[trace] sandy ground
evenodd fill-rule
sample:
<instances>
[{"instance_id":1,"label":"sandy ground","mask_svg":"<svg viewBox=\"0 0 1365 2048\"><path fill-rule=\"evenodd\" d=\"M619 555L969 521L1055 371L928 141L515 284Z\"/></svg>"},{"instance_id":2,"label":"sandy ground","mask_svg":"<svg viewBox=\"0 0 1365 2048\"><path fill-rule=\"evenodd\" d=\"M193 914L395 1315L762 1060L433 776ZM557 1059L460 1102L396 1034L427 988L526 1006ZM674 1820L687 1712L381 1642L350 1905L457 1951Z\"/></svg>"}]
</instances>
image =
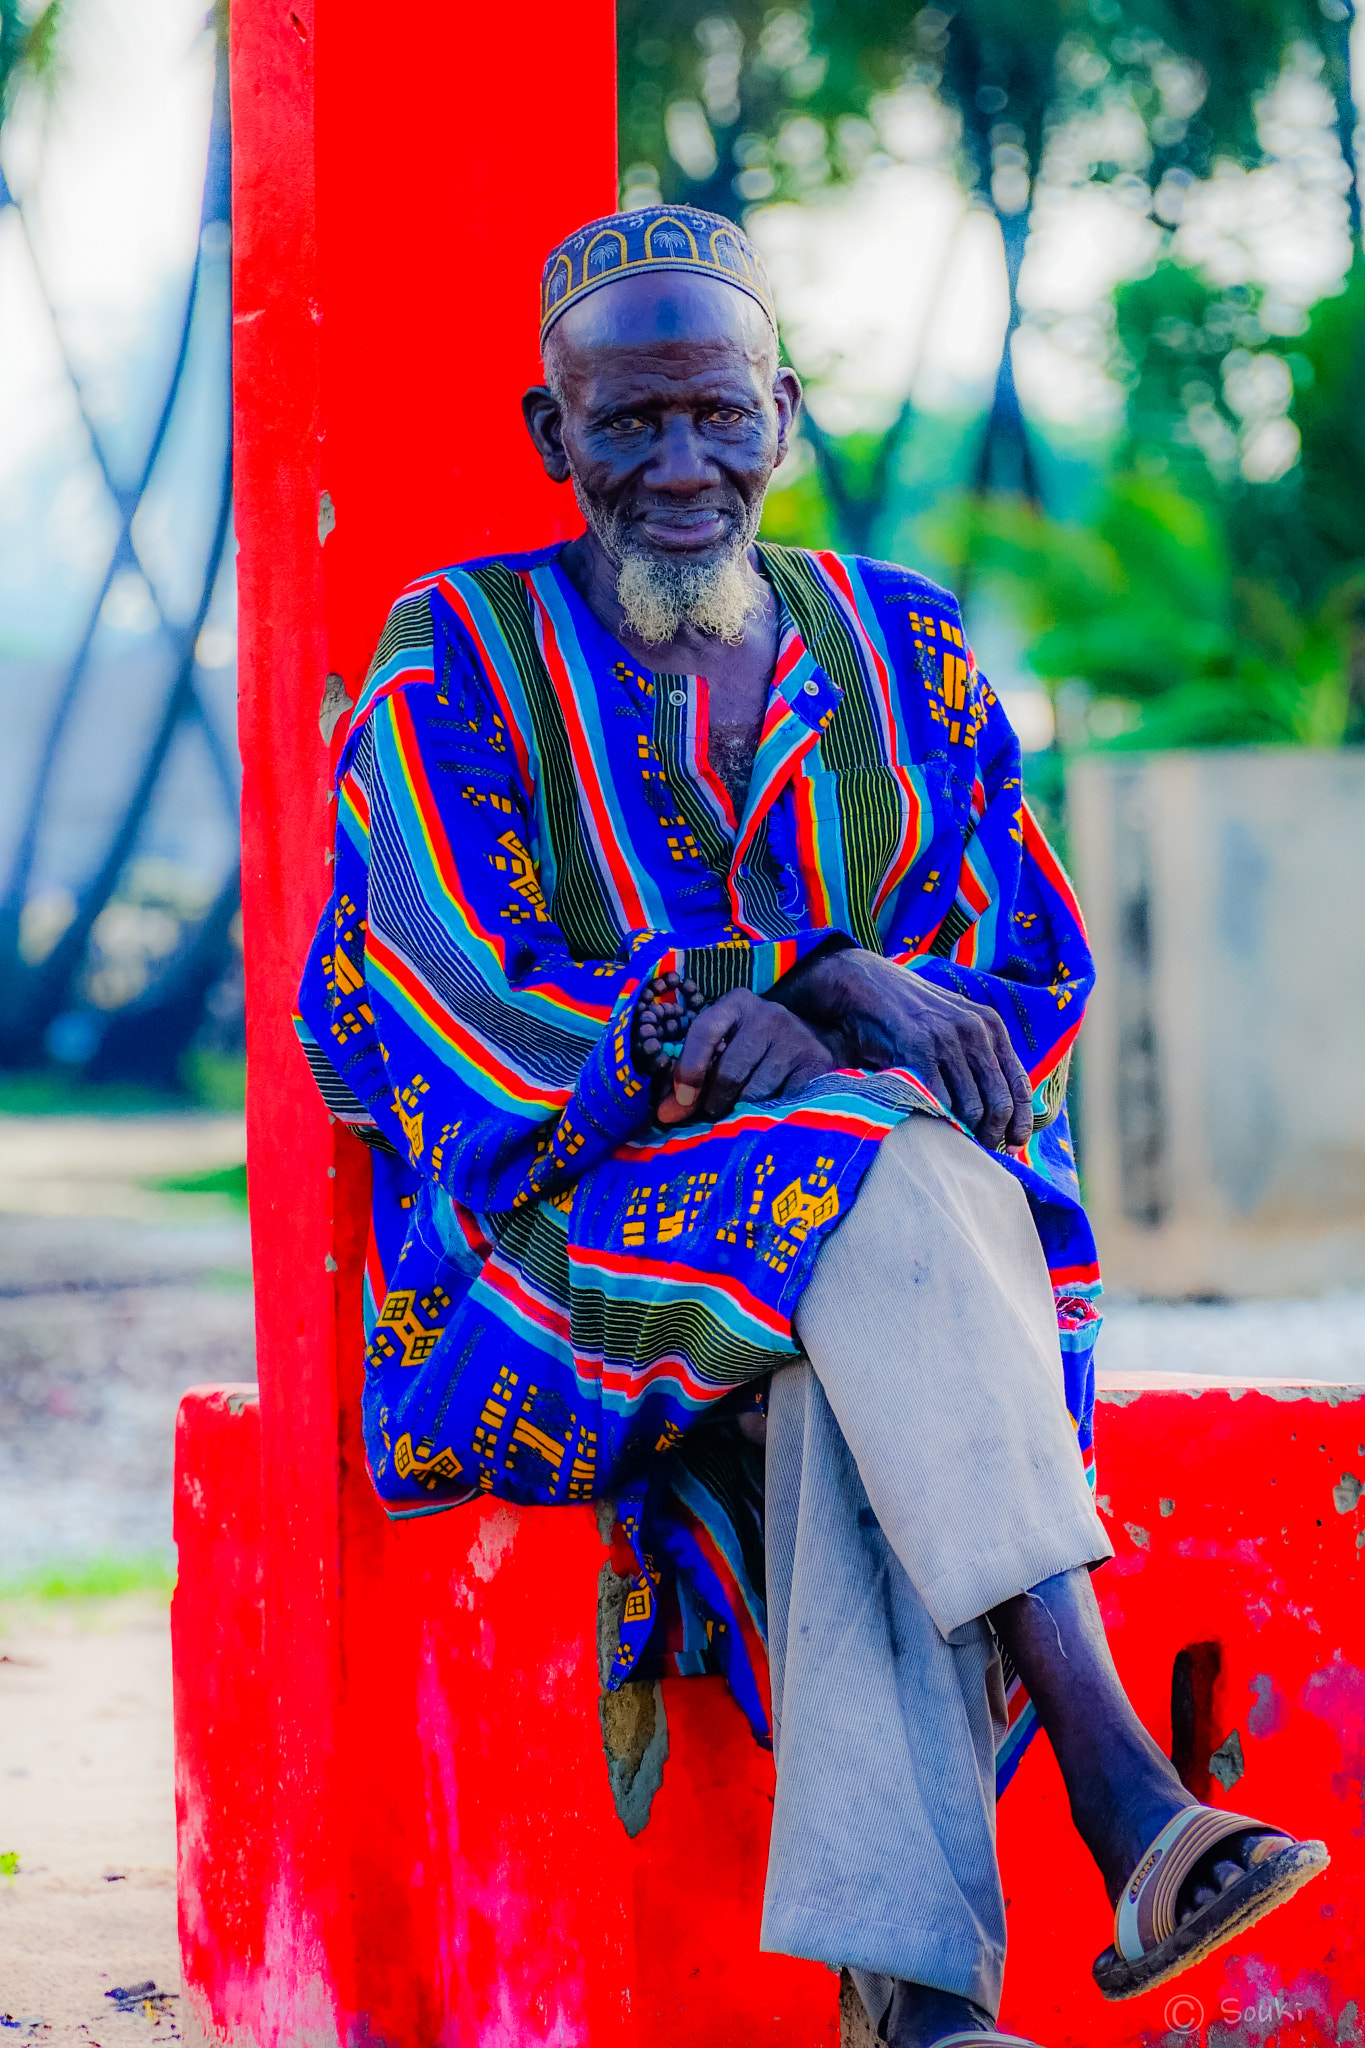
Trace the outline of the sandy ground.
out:
<instances>
[{"instance_id":1,"label":"sandy ground","mask_svg":"<svg viewBox=\"0 0 1365 2048\"><path fill-rule=\"evenodd\" d=\"M240 1163L245 1155L244 1124L239 1117L188 1113L170 1116L134 1115L116 1117L7 1115L0 1118L0 1213L52 1218L121 1217L147 1223L183 1215L183 1198L146 1187L146 1180L199 1173Z\"/></svg>"},{"instance_id":2,"label":"sandy ground","mask_svg":"<svg viewBox=\"0 0 1365 2048\"><path fill-rule=\"evenodd\" d=\"M241 1120L226 1117L46 1118L0 1118L0 1587L50 1560L108 1555L171 1558L170 1510L174 1414L181 1392L196 1381L253 1379L254 1340L249 1235L244 1216L223 1198L155 1193L143 1184L151 1178L198 1173L240 1161L245 1149Z\"/></svg>"},{"instance_id":3,"label":"sandy ground","mask_svg":"<svg viewBox=\"0 0 1365 2048\"><path fill-rule=\"evenodd\" d=\"M174 1894L174 1825L169 1627L166 1602L134 1595L106 1603L4 1603L0 1613L0 1853L18 1853L18 1874L0 1881L0 2040L34 2038L60 2048L178 2039L179 1977ZM160 1996L117 2002L107 1994L150 1984Z\"/></svg>"},{"instance_id":4,"label":"sandy ground","mask_svg":"<svg viewBox=\"0 0 1365 2048\"><path fill-rule=\"evenodd\" d=\"M194 1117L97 1119L0 1118L0 1587L45 1566L101 1558L173 1561L171 1514L174 1415L181 1392L196 1382L255 1377L249 1239L244 1219L227 1201L149 1191L146 1180L209 1170L241 1161L245 1139L239 1119ZM109 1601L0 1600L0 1856L18 1855L18 1873L0 1877L0 2042L32 2038L57 2048L180 2039L175 1903L172 1729L168 1600L144 1595ZM156 1994L116 2001L106 1994L152 1984Z\"/></svg>"}]
</instances>

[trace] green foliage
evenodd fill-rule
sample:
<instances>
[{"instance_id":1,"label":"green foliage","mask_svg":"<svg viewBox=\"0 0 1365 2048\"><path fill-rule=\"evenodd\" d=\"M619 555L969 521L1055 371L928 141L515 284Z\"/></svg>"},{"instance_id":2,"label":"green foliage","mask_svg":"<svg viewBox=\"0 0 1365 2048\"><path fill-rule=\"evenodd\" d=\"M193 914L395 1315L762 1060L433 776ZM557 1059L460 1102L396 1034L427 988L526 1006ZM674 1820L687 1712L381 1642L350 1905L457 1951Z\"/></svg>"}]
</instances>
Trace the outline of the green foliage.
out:
<instances>
[{"instance_id":1,"label":"green foliage","mask_svg":"<svg viewBox=\"0 0 1365 2048\"><path fill-rule=\"evenodd\" d=\"M11 1850L0 1852L0 1875L8 1879L13 1879L19 1873L20 1865L20 1856L18 1851Z\"/></svg>"},{"instance_id":2,"label":"green foliage","mask_svg":"<svg viewBox=\"0 0 1365 2048\"><path fill-rule=\"evenodd\" d=\"M1031 665L1054 688L1076 678L1115 708L1090 720L1090 731L1121 747L1281 742L1331 746L1365 736L1365 524L1359 512L1360 477L1365 471L1365 264L1359 258L1340 292L1316 306L1304 333L1286 337L1269 329L1259 292L1218 288L1169 261L1117 294L1118 333L1129 380L1128 429L1092 524L1062 525L1012 503L973 506L949 523L958 552L1004 584L1032 636ZM1301 438L1301 460L1264 483L1247 477L1268 424L1292 452L1288 420Z\"/></svg>"},{"instance_id":3,"label":"green foliage","mask_svg":"<svg viewBox=\"0 0 1365 2048\"><path fill-rule=\"evenodd\" d=\"M1268 340L1251 293L1244 286L1218 291L1189 268L1168 260L1159 264L1150 275L1121 287L1115 295L1120 370L1129 378L1129 405L1124 460L1163 469L1172 462L1202 476L1211 425L1219 424L1233 437L1240 423L1228 406L1222 389L1222 365L1235 349L1263 347Z\"/></svg>"},{"instance_id":4,"label":"green foliage","mask_svg":"<svg viewBox=\"0 0 1365 2048\"><path fill-rule=\"evenodd\" d=\"M1203 176L1220 155L1248 163L1260 157L1253 102L1295 42L1315 45L1348 125L1347 11L1341 0L1242 0L1228 8L1197 0L963 0L956 6L906 6L895 0L812 0L788 6L745 0L712 9L693 0L619 0L618 15L621 157L627 175L653 173L665 197L732 214L769 197L800 198L858 171L880 145L870 118L878 96L911 82L941 93L963 116L965 181L989 186L1001 151L1022 151L1029 177L1037 169L1048 129L1058 118L1119 96L1131 102L1149 127L1154 179L1173 164ZM1095 164L1091 176L1112 178L1118 166ZM1006 212L1028 203L1026 186L1015 202Z\"/></svg>"},{"instance_id":5,"label":"green foliage","mask_svg":"<svg viewBox=\"0 0 1365 2048\"><path fill-rule=\"evenodd\" d=\"M50 1067L31 1070L14 1070L0 1074L0 1115L55 1116L76 1115L131 1116L186 1109L183 1098L168 1097L151 1088L132 1083L86 1084L68 1067Z\"/></svg>"},{"instance_id":6,"label":"green foliage","mask_svg":"<svg viewBox=\"0 0 1365 2048\"><path fill-rule=\"evenodd\" d=\"M1206 0L1142 0L1122 10L1111 0L1098 0L1091 13L1102 17L1110 10L1120 17L1110 38L1109 55L1118 59L1151 126L1162 121L1156 51L1147 81L1141 79L1143 44L1150 37L1197 66L1203 90L1203 101L1178 135L1168 126L1155 127L1159 169L1167 162L1180 163L1197 175L1206 175L1220 156L1251 163L1260 156L1255 120L1255 99L1294 43L1316 48L1322 55L1325 81L1339 102L1349 106L1348 43L1351 14L1341 0L1235 0L1235 4L1209 5Z\"/></svg>"},{"instance_id":7,"label":"green foliage","mask_svg":"<svg viewBox=\"0 0 1365 2048\"><path fill-rule=\"evenodd\" d=\"M1092 715L1090 734L1116 746L1162 747L1281 743L1339 745L1351 720L1351 600L1364 586L1352 583L1335 588L1314 612L1298 610L1274 579L1240 574L1217 501L1200 502L1168 478L1125 471L1109 480L1091 526L1051 521L1019 503L980 501L961 507L953 523L956 546L969 551L980 572L1002 583L1031 634L1030 664L1053 690L1079 682L1101 699L1112 700L1117 716Z\"/></svg>"},{"instance_id":8,"label":"green foliage","mask_svg":"<svg viewBox=\"0 0 1365 2048\"><path fill-rule=\"evenodd\" d=\"M139 1083L87 1083L70 1067L56 1066L0 1073L0 1115L88 1115L111 1116L187 1113L197 1109L220 1114L240 1114L245 1102L245 1057L193 1047L183 1062L183 1092L171 1094Z\"/></svg>"},{"instance_id":9,"label":"green foliage","mask_svg":"<svg viewBox=\"0 0 1365 2048\"><path fill-rule=\"evenodd\" d=\"M1315 307L1307 333L1292 343L1289 361L1295 384L1293 413L1302 437L1302 462L1290 518L1310 539L1319 561L1308 572L1330 582L1365 559L1365 524L1361 509L1361 488L1365 470L1365 261L1358 255L1343 291Z\"/></svg>"},{"instance_id":10,"label":"green foliage","mask_svg":"<svg viewBox=\"0 0 1365 2048\"><path fill-rule=\"evenodd\" d=\"M622 165L652 170L666 198L701 205L735 216L747 204L779 194L796 197L836 175L846 156L836 147L832 165L828 149L839 121L864 117L871 97L897 84L912 53L911 14L874 0L817 0L811 9L774 8L746 0L714 13L690 0L620 0L617 13ZM669 142L669 112L681 106L691 117L685 128L692 144L673 155Z\"/></svg>"},{"instance_id":11,"label":"green foliage","mask_svg":"<svg viewBox=\"0 0 1365 2048\"><path fill-rule=\"evenodd\" d=\"M170 1594L175 1584L175 1572L161 1556L134 1557L111 1555L53 1562L0 1582L0 1600L92 1600L118 1597L134 1593Z\"/></svg>"},{"instance_id":12,"label":"green foliage","mask_svg":"<svg viewBox=\"0 0 1365 2048\"><path fill-rule=\"evenodd\" d=\"M836 523L819 475L814 468L808 468L792 482L770 489L764 506L760 537L781 544L823 548L836 547L839 543Z\"/></svg>"},{"instance_id":13,"label":"green foliage","mask_svg":"<svg viewBox=\"0 0 1365 2048\"><path fill-rule=\"evenodd\" d=\"M1278 576L1294 600L1315 608L1365 561L1365 529L1360 516L1360 478L1365 472L1365 262L1358 257L1340 292L1316 305L1304 334L1285 336L1266 328L1262 293L1242 287L1220 290L1170 260L1116 294L1118 336L1130 387L1127 433L1119 464L1172 475L1187 493L1222 504L1233 555L1244 572ZM1238 465L1259 425L1282 409L1292 419L1301 439L1301 460L1283 478L1262 485L1245 481ZM1271 401L1257 410L1257 394Z\"/></svg>"},{"instance_id":14,"label":"green foliage","mask_svg":"<svg viewBox=\"0 0 1365 2048\"><path fill-rule=\"evenodd\" d=\"M220 1113L239 1113L245 1108L246 1064L245 1055L220 1052L197 1046L191 1048L182 1061L181 1073L184 1086L195 1103L203 1108Z\"/></svg>"},{"instance_id":15,"label":"green foliage","mask_svg":"<svg viewBox=\"0 0 1365 2048\"><path fill-rule=\"evenodd\" d=\"M20 7L17 0L0 0L0 117L8 109L14 88L24 75L50 87L60 70L61 41L69 0L51 0L36 9Z\"/></svg>"},{"instance_id":16,"label":"green foliage","mask_svg":"<svg viewBox=\"0 0 1365 2048\"><path fill-rule=\"evenodd\" d=\"M151 1191L225 1197L241 1208L247 1207L247 1173L245 1163L189 1175L156 1177L144 1183Z\"/></svg>"},{"instance_id":17,"label":"green foliage","mask_svg":"<svg viewBox=\"0 0 1365 2048\"><path fill-rule=\"evenodd\" d=\"M653 192L739 217L748 206L776 199L805 200L887 158L876 123L879 100L906 86L942 100L960 116L959 176L1000 217L1011 296L1011 333L1018 319L1017 285L1035 185L1048 143L1075 116L1124 102L1141 117L1146 151L1127 163L1070 164L1057 175L1107 182L1140 168L1162 218L1172 217L1160 187L1166 174L1205 176L1224 157L1249 165L1261 159L1256 100L1294 49L1315 48L1335 105L1343 154L1352 163L1355 114L1349 83L1347 0L1242 0L1221 9L1196 0L963 0L954 6L895 4L895 0L807 0L800 6L737 0L715 12L691 0L618 0L620 145L625 203ZM810 429L826 510L839 546L868 551L897 492L898 474L925 425L908 403L869 458ZM989 418L975 437L968 486L1049 501L1035 434L1024 429L1006 349ZM1228 293L1219 306L1197 308L1212 352L1221 355L1253 316ZM1145 309L1140 294L1130 303L1130 327L1181 324L1179 309L1159 304L1164 278ZM1214 393L1211 413L1195 413L1196 425L1216 425L1220 398Z\"/></svg>"}]
</instances>

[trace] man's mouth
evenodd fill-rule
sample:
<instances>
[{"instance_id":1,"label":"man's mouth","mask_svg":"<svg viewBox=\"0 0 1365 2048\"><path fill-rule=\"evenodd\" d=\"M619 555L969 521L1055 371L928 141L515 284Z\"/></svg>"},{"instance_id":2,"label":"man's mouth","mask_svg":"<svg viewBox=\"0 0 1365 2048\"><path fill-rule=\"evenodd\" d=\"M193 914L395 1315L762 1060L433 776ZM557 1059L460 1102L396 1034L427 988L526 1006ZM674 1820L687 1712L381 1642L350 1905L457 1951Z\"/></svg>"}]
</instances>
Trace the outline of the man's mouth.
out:
<instances>
[{"instance_id":1,"label":"man's mouth","mask_svg":"<svg viewBox=\"0 0 1365 2048\"><path fill-rule=\"evenodd\" d=\"M636 529L651 548L669 552L689 553L706 551L727 538L733 524L732 516L722 509L713 506L688 508L657 508L644 513L636 523Z\"/></svg>"}]
</instances>

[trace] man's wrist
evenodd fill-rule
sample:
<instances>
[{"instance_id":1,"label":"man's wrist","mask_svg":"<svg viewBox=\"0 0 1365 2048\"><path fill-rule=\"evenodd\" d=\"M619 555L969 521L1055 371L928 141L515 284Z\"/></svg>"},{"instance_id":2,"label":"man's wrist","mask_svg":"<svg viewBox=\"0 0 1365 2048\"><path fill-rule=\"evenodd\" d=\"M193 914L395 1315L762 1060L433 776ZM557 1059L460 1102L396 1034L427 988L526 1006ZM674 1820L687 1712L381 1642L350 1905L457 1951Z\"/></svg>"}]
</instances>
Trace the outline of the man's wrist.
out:
<instances>
[{"instance_id":1,"label":"man's wrist","mask_svg":"<svg viewBox=\"0 0 1365 2048\"><path fill-rule=\"evenodd\" d=\"M822 1021L837 984L830 972L832 965L849 952L860 950L855 941L842 932L833 932L773 985L765 999L776 1002L809 1023Z\"/></svg>"},{"instance_id":2,"label":"man's wrist","mask_svg":"<svg viewBox=\"0 0 1365 2048\"><path fill-rule=\"evenodd\" d=\"M838 1068L888 1064L886 1033L876 1025L877 1004L870 978L889 964L839 933L806 958L771 991L769 997L789 1009L816 1034Z\"/></svg>"}]
</instances>

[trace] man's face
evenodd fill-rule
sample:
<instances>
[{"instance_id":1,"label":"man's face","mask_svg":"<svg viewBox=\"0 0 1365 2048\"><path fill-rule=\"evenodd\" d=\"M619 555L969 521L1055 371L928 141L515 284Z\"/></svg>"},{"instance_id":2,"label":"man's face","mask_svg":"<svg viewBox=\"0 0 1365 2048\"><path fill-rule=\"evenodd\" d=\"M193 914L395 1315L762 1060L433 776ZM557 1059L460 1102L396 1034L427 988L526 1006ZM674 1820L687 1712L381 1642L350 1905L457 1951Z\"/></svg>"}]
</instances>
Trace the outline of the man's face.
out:
<instances>
[{"instance_id":1,"label":"man's face","mask_svg":"<svg viewBox=\"0 0 1365 2048\"><path fill-rule=\"evenodd\" d=\"M526 393L526 421L549 474L559 482L572 477L586 517L614 561L643 554L662 564L702 566L746 548L756 531L767 484L785 452L801 390L794 372L778 367L775 337L760 308L746 295L716 279L655 273L629 278L599 290L564 315L548 338L546 365L551 385Z\"/></svg>"}]
</instances>

